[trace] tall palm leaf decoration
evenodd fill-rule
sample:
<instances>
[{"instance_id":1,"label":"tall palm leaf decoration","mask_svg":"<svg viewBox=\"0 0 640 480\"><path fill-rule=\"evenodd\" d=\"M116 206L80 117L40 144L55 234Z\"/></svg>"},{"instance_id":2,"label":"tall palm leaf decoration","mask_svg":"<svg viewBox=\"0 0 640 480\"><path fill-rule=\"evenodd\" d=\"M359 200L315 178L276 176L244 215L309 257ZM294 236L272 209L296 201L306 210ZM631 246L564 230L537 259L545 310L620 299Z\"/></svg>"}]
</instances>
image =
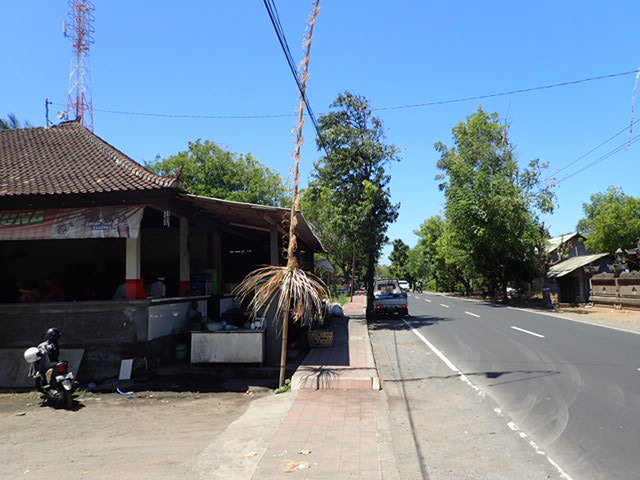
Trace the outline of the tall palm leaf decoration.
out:
<instances>
[{"instance_id":1,"label":"tall palm leaf decoration","mask_svg":"<svg viewBox=\"0 0 640 480\"><path fill-rule=\"evenodd\" d=\"M300 205L299 185L300 175L301 148L304 140L303 133L306 90L313 32L319 10L319 0L315 0L304 43L305 56L300 66L301 96L298 112L298 121L296 129L296 144L293 156L294 162L294 178L293 201L289 218L289 239L286 266L268 266L259 268L248 274L235 291L242 301L249 299L249 309L255 313L267 310L276 304L275 318L281 322L282 336L282 344L279 383L280 388L284 385L285 379L288 333L290 321L300 321L307 315L313 317L321 314L323 307L323 300L328 297L328 291L321 279L301 269L296 257L298 242L297 238L298 212Z\"/></svg>"},{"instance_id":2,"label":"tall palm leaf decoration","mask_svg":"<svg viewBox=\"0 0 640 480\"><path fill-rule=\"evenodd\" d=\"M14 113L9 113L6 119L4 118L0 118L0 130L6 130L32 127L31 122L24 122L24 126L20 121Z\"/></svg>"}]
</instances>

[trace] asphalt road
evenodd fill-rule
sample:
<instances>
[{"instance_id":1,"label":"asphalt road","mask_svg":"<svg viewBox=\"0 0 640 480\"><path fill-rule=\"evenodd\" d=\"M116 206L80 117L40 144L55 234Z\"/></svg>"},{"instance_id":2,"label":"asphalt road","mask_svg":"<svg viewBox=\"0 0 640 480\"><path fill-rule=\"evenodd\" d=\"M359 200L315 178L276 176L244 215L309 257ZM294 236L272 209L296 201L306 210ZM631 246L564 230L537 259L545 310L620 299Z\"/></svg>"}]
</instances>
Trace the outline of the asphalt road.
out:
<instances>
[{"instance_id":1,"label":"asphalt road","mask_svg":"<svg viewBox=\"0 0 640 480\"><path fill-rule=\"evenodd\" d=\"M409 344L414 356L436 357L450 373L441 377L462 378L469 390L477 389L477 394L489 396L496 403L495 412L504 419L513 433L525 440L529 448L539 456L547 458L561 478L582 479L640 479L640 335L623 331L485 303L432 294L409 294L410 318L387 320L382 328L391 328L416 338ZM434 380L434 375L421 375L413 371L413 381ZM378 340L377 357L384 346L380 337L376 340L374 331L374 351ZM506 475L493 478L510 478Z\"/></svg>"}]
</instances>

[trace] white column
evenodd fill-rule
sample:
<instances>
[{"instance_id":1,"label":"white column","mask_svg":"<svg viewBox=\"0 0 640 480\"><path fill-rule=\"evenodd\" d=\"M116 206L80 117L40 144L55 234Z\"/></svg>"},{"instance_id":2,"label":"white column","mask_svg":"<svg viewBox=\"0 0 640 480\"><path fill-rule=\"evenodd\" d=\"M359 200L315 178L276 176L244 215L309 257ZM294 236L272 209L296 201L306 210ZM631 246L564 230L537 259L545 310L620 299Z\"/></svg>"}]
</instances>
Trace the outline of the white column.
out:
<instances>
[{"instance_id":1,"label":"white column","mask_svg":"<svg viewBox=\"0 0 640 480\"><path fill-rule=\"evenodd\" d=\"M125 278L128 280L139 279L141 274L141 239L140 236L137 238L126 238L126 267Z\"/></svg>"},{"instance_id":2,"label":"white column","mask_svg":"<svg viewBox=\"0 0 640 480\"><path fill-rule=\"evenodd\" d=\"M126 238L126 245L125 276L126 293L129 300L141 299L146 297L143 281L141 277L141 236L140 235L136 238Z\"/></svg>"}]
</instances>

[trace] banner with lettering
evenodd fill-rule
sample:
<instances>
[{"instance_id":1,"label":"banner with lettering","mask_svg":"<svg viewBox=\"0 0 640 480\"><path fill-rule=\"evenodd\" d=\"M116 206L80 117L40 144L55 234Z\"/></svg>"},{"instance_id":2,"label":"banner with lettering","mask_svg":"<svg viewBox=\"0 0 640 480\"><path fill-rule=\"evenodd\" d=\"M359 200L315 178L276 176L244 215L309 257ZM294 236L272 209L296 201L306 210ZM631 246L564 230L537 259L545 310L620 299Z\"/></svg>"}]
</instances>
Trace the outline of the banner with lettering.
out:
<instances>
[{"instance_id":1,"label":"banner with lettering","mask_svg":"<svg viewBox=\"0 0 640 480\"><path fill-rule=\"evenodd\" d=\"M24 210L0 211L0 241L5 240L65 239L98 238L137 238L145 206L111 206L84 208Z\"/></svg>"}]
</instances>

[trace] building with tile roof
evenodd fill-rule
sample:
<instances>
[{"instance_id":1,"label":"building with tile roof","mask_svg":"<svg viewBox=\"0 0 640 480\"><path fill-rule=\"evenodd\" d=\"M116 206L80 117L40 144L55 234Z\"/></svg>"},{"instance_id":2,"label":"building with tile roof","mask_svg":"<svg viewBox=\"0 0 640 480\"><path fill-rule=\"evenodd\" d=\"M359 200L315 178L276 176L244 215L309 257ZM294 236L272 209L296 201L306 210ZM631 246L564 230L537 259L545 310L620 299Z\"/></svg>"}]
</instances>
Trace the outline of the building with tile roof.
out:
<instances>
[{"instance_id":1,"label":"building with tile roof","mask_svg":"<svg viewBox=\"0 0 640 480\"><path fill-rule=\"evenodd\" d=\"M248 272L263 264L283 264L288 209L242 203L192 195L183 188L179 178L158 176L75 121L54 126L0 131L0 316L14 321L0 322L0 346L23 346L39 339L46 324L51 322L67 330L66 341L84 346L90 364L104 364L104 355L113 359L114 352L130 351L146 355L159 345L170 344L174 330L185 327L181 322L192 299L196 297L212 319L233 305L230 293ZM299 213L301 247L300 264L313 270L313 254L324 249L303 216ZM65 291L65 303L16 303L20 299L46 298L41 287L45 279L51 279ZM150 299L148 286L160 276L165 277L167 299ZM113 301L113 294L126 292L126 298ZM31 292L19 298L18 291ZM110 362L111 373L117 366Z\"/></svg>"}]
</instances>

